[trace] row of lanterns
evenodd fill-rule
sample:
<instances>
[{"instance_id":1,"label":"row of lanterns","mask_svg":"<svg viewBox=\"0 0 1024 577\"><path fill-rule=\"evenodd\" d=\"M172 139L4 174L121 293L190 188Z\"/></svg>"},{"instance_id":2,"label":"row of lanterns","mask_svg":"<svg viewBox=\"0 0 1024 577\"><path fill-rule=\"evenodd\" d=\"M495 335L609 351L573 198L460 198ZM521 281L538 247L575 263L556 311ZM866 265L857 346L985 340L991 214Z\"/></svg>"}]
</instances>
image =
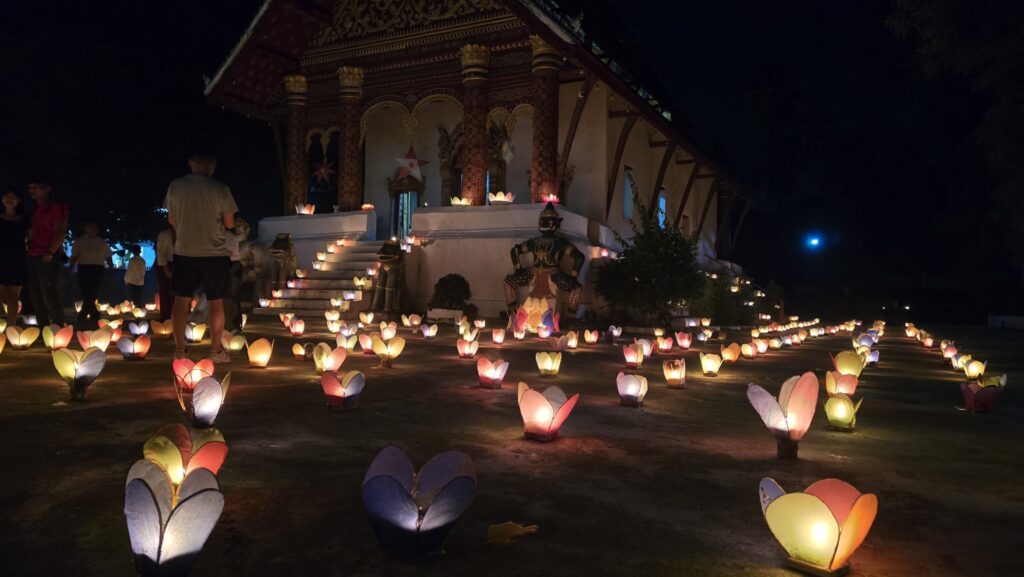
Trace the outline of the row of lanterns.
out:
<instances>
[{"instance_id":1,"label":"row of lanterns","mask_svg":"<svg viewBox=\"0 0 1024 577\"><path fill-rule=\"evenodd\" d=\"M971 354L964 354L952 340L942 339L937 343L943 359L955 371L963 373L966 379L961 385L965 408L971 413L983 413L990 412L1002 394L1007 380L1007 375L986 375L987 363L974 358ZM927 331L918 328L912 323L906 323L904 330L907 337L915 339L926 349L935 350L936 338Z\"/></svg>"}]
</instances>

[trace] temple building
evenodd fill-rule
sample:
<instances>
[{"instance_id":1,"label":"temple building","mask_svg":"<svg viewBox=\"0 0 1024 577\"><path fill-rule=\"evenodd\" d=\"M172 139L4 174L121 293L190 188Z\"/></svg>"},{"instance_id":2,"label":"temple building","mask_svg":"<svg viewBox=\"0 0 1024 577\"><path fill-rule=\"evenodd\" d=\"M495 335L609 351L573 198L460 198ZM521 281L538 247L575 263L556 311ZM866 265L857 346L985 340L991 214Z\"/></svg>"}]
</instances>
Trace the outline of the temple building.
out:
<instances>
[{"instance_id":1,"label":"temple building","mask_svg":"<svg viewBox=\"0 0 1024 577\"><path fill-rule=\"evenodd\" d=\"M685 118L673 106L597 2L558 2L543 0L266 0L243 36L205 90L210 103L269 123L277 140L284 185L282 216L262 220L258 236L269 245L279 233L290 233L301 269L312 269L275 295L277 308L324 310L333 291L350 287L351 277L373 265L375 251L385 239L415 240L406 260L406 281L413 304L423 310L436 280L448 273L462 274L470 283L474 302L485 316L504 310L503 279L512 269L508 248L537 234L538 213L552 200L562 220L560 233L585 253L583 309L595 299L586 280L595 260L616 253L615 233L629 235L635 194L649 211L660 211L664 224L697 236L700 261L728 258L739 186L687 138ZM339 238L349 242L325 255L325 248ZM307 203L316 207L313 215L294 214Z\"/></svg>"}]
</instances>

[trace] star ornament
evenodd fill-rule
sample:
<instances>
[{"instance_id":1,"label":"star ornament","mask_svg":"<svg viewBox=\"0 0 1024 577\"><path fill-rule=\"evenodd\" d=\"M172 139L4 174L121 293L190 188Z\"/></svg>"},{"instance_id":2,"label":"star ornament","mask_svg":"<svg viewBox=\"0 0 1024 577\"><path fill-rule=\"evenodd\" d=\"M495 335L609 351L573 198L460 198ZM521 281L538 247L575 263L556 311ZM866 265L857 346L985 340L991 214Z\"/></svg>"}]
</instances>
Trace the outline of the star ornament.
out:
<instances>
[{"instance_id":1,"label":"star ornament","mask_svg":"<svg viewBox=\"0 0 1024 577\"><path fill-rule=\"evenodd\" d=\"M402 179L410 176L421 182L423 181L421 169L429 161L418 159L412 146L411 145L405 158L398 157L394 158L398 167L398 179Z\"/></svg>"},{"instance_id":2,"label":"star ornament","mask_svg":"<svg viewBox=\"0 0 1024 577\"><path fill-rule=\"evenodd\" d=\"M316 178L318 183L321 182L329 182L330 179L336 172L333 167L333 162L325 161L318 164L313 174Z\"/></svg>"}]
</instances>

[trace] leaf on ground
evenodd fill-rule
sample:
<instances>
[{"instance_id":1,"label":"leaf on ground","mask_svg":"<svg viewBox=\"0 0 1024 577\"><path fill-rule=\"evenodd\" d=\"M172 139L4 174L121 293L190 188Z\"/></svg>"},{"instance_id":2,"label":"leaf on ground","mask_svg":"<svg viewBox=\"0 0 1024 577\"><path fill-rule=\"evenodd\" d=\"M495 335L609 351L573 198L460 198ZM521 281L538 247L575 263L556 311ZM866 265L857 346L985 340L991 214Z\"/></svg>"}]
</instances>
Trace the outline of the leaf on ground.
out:
<instances>
[{"instance_id":1,"label":"leaf on ground","mask_svg":"<svg viewBox=\"0 0 1024 577\"><path fill-rule=\"evenodd\" d=\"M508 545L513 543L521 537L525 535L537 533L539 527L536 525L530 525L526 526L511 522L503 523L489 526L487 533L486 543L498 545Z\"/></svg>"}]
</instances>

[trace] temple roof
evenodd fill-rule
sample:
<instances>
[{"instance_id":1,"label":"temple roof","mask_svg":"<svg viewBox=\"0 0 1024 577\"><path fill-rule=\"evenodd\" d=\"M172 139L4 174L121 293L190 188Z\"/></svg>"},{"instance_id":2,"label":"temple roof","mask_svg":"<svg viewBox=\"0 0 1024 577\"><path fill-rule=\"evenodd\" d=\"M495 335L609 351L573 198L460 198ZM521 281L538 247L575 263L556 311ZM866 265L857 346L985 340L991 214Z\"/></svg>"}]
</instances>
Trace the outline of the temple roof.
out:
<instances>
[{"instance_id":1,"label":"temple roof","mask_svg":"<svg viewBox=\"0 0 1024 577\"><path fill-rule=\"evenodd\" d=\"M690 123L674 104L622 30L613 8L604 0L463 0L455 3L438 0L265 0L248 28L204 91L211 102L265 120L280 115L283 98L282 77L339 61L369 63L395 58L393 54L414 55L426 62L446 60L461 43L486 41L490 44L521 38L527 33L538 34L623 96L642 117L734 189L740 188L690 141Z\"/></svg>"}]
</instances>

